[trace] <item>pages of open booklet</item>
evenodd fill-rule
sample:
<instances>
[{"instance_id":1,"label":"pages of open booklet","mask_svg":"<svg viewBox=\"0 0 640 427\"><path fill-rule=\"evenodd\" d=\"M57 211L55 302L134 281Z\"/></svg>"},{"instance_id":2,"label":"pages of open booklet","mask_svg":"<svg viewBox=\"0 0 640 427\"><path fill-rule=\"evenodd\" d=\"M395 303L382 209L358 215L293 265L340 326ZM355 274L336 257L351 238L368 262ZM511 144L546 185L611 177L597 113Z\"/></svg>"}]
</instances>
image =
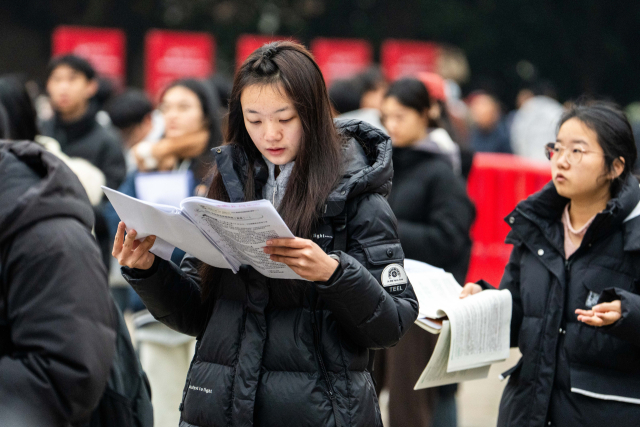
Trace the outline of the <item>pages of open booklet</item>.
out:
<instances>
[{"instance_id":1,"label":"pages of open booklet","mask_svg":"<svg viewBox=\"0 0 640 427\"><path fill-rule=\"evenodd\" d=\"M273 262L262 250L268 239L276 237L289 238L293 237L274 207L266 200L233 204L197 197L188 198L182 201L180 208L171 206L155 204L139 200L108 188L102 187L121 220L125 222L128 230L135 229L139 239L152 235L158 236L151 252L164 259L169 259L174 248L177 247L206 263L215 267L232 269L236 273L241 264L249 264L266 277L288 279L303 279L285 264Z\"/></svg>"},{"instance_id":2,"label":"pages of open booklet","mask_svg":"<svg viewBox=\"0 0 640 427\"><path fill-rule=\"evenodd\" d=\"M451 372L447 371L450 350L451 338L451 330L449 321L444 320L442 326L441 333L433 353L428 363L414 387L415 390L439 386L473 380L487 378L490 369L490 365L470 369Z\"/></svg>"}]
</instances>

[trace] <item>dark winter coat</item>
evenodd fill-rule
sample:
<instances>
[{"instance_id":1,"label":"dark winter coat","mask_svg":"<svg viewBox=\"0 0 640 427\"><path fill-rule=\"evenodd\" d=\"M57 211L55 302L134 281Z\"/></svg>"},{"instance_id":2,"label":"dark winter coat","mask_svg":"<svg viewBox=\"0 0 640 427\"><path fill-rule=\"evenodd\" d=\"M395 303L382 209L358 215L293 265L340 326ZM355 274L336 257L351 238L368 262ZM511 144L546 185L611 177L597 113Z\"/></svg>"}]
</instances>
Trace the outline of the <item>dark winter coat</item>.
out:
<instances>
[{"instance_id":1,"label":"dark winter coat","mask_svg":"<svg viewBox=\"0 0 640 427\"><path fill-rule=\"evenodd\" d=\"M59 426L86 421L101 397L112 365L116 342L116 322L104 268L98 248L91 234L93 215L91 206L82 186L71 170L52 154L43 150L39 144L28 142L0 142L0 426Z\"/></svg>"},{"instance_id":2,"label":"dark winter coat","mask_svg":"<svg viewBox=\"0 0 640 427\"><path fill-rule=\"evenodd\" d=\"M564 231L560 216L569 200L558 195L552 183L517 206L507 219L512 229L506 240L515 246L499 287L511 291L513 298L513 313L511 327L511 343L522 351L522 358L514 368L506 373L511 375L502 397L498 425L523 427L562 426L600 427L604 425L623 426L639 425L640 418L640 215L625 222L634 209L639 210L640 188L635 177L629 177L622 189L595 218L588 229L578 250L566 261L564 253ZM622 318L609 327L593 327L577 321L576 309L586 309L599 302L608 302L617 299L622 301Z\"/></svg>"},{"instance_id":3,"label":"dark winter coat","mask_svg":"<svg viewBox=\"0 0 640 427\"><path fill-rule=\"evenodd\" d=\"M386 265L403 263L404 255L398 239L395 218L384 197L389 191L392 174L390 140L379 131L361 122L350 121L338 127L350 139L344 148L345 175L328 198L324 215L312 238L326 252L332 252L334 233L331 218L347 209L347 252L333 251L340 259L340 266L327 282L286 281L267 278L244 266L236 276L229 270L216 270L219 277L213 300L202 303L194 260L187 257L179 269L175 264L157 260L147 272L123 268L124 275L140 295L152 314L171 328L194 336L203 334L187 380L181 427L242 426L280 427L353 426L364 427L381 426L378 401L368 370L369 350L395 345L417 317L418 304L410 284L399 294L391 295L381 284L381 275ZM216 153L216 162L232 201L242 200L241 164L236 159L230 145ZM266 179L266 166L261 163L256 165L256 189L259 196Z\"/></svg>"},{"instance_id":4,"label":"dark winter coat","mask_svg":"<svg viewBox=\"0 0 640 427\"><path fill-rule=\"evenodd\" d=\"M388 201L398 221L398 230L401 243L406 257L431 264L452 273L459 283L464 283L469 264L472 243L470 237L470 229L475 217L475 209L466 192L464 182L454 174L451 167L441 155L417 149L395 147L393 151L393 160L394 170L393 187Z\"/></svg>"},{"instance_id":5,"label":"dark winter coat","mask_svg":"<svg viewBox=\"0 0 640 427\"><path fill-rule=\"evenodd\" d=\"M41 128L43 135L51 137L58 141L63 152L69 156L85 159L102 171L105 176L106 187L117 189L124 180L126 175L126 165L120 140L114 132L100 124L96 119L96 108L92 103L86 114L77 121L67 124L56 116L42 124Z\"/></svg>"}]
</instances>

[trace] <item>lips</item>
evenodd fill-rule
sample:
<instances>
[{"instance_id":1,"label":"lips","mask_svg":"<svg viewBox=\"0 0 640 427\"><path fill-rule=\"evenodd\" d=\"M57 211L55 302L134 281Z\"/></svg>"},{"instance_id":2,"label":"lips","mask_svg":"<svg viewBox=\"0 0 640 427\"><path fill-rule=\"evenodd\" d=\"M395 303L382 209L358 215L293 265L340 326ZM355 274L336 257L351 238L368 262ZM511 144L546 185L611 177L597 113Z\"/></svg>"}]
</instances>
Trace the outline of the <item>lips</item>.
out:
<instances>
[{"instance_id":1,"label":"lips","mask_svg":"<svg viewBox=\"0 0 640 427\"><path fill-rule=\"evenodd\" d=\"M284 152L284 148L268 148L267 150L270 154L274 155L278 155L283 153Z\"/></svg>"}]
</instances>

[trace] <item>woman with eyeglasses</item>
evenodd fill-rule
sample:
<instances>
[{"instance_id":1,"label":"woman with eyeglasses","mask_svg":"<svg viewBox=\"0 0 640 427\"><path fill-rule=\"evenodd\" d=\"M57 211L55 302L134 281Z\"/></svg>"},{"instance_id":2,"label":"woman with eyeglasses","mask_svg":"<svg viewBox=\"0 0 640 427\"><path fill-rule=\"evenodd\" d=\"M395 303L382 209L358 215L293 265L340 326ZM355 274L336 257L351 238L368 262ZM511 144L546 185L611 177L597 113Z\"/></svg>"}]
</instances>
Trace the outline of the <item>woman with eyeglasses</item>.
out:
<instances>
[{"instance_id":1,"label":"woman with eyeglasses","mask_svg":"<svg viewBox=\"0 0 640 427\"><path fill-rule=\"evenodd\" d=\"M576 105L561 118L557 139L545 147L551 163L553 180L540 191L519 204L506 219L512 229L506 241L515 246L500 285L511 292L513 299L511 344L520 348L522 357L516 366L502 375L511 376L502 396L498 426L627 426L640 424L640 185L631 172L638 155L629 121L616 106L599 102L585 105ZM484 288L478 284L466 284L462 298L479 292Z\"/></svg>"}]
</instances>

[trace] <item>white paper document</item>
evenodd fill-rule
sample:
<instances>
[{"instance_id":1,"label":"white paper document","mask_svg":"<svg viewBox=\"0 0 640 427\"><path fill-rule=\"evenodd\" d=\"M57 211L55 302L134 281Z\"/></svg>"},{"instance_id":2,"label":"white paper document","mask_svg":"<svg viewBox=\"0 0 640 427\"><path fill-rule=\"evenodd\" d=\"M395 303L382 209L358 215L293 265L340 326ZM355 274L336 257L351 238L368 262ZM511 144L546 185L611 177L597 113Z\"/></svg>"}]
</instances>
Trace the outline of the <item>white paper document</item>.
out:
<instances>
[{"instance_id":1,"label":"white paper document","mask_svg":"<svg viewBox=\"0 0 640 427\"><path fill-rule=\"evenodd\" d=\"M272 261L262 250L266 245L266 241L273 238L290 238L294 237L271 203L266 200L238 203L227 203L200 197L193 197L182 200L179 207L150 203L139 200L110 189L102 187L120 218L126 225L128 230L135 229L139 239L152 235L158 236L151 252L164 259L169 259L174 246L215 267L232 269L235 273L244 264L252 266L263 275L273 278L304 280L286 265Z\"/></svg>"},{"instance_id":2,"label":"white paper document","mask_svg":"<svg viewBox=\"0 0 640 427\"><path fill-rule=\"evenodd\" d=\"M462 289L451 274L416 261L405 260L406 271L419 302L419 316L415 323L433 334L440 334L433 355L414 389L431 387L486 377L491 364L505 359L509 356L510 340L510 326L512 310L512 297L508 290L487 290L460 300L459 295Z\"/></svg>"},{"instance_id":3,"label":"white paper document","mask_svg":"<svg viewBox=\"0 0 640 427\"><path fill-rule=\"evenodd\" d=\"M447 371L450 350L451 334L450 324L447 320L443 321L441 333L433 353L426 367L414 387L414 390L433 387L466 381L487 378L490 369L490 365L470 369L451 372Z\"/></svg>"}]
</instances>

